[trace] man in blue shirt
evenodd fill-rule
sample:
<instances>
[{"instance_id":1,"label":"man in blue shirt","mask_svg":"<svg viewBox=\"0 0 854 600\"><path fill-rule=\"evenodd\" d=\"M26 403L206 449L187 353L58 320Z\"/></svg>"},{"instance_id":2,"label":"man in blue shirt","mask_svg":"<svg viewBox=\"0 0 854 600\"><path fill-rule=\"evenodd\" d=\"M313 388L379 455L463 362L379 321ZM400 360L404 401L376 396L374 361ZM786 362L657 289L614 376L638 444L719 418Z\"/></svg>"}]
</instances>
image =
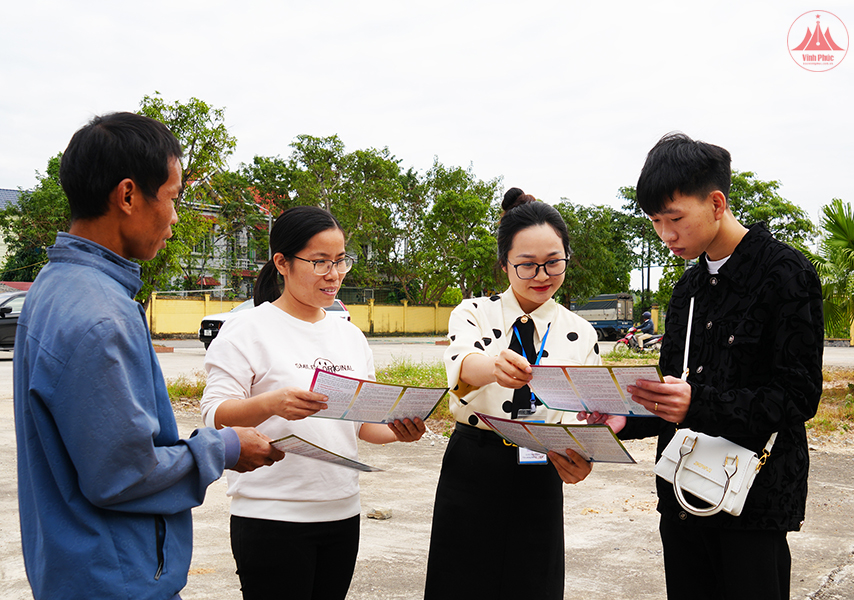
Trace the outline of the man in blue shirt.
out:
<instances>
[{"instance_id":1,"label":"man in blue shirt","mask_svg":"<svg viewBox=\"0 0 854 600\"><path fill-rule=\"evenodd\" d=\"M180 144L162 123L135 114L117 113L96 118L74 135L61 161L60 178L71 208L72 223L68 233L58 232L56 244L47 250L51 262L37 276L20 317L15 344L14 383L19 502L24 559L34 598L173 599L186 583L192 548L191 508L202 503L207 486L220 477L225 468L246 472L281 459L283 454L270 445L270 439L251 428L199 429L188 439L180 439L159 363L151 343L143 307L133 299L142 285L137 260L151 260L164 246L177 219L175 204L182 191Z\"/></svg>"}]
</instances>

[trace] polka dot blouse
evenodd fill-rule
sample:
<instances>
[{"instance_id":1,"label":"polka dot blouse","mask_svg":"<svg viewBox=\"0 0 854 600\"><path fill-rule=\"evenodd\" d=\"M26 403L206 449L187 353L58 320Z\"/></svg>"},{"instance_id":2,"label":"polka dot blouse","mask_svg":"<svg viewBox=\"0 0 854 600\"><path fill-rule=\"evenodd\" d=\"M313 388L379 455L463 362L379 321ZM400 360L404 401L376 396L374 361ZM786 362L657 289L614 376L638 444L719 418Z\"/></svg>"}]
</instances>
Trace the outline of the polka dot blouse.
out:
<instances>
[{"instance_id":1,"label":"polka dot blouse","mask_svg":"<svg viewBox=\"0 0 854 600\"><path fill-rule=\"evenodd\" d=\"M509 347L514 323L524 314L512 290L508 290L499 295L465 300L453 310L449 322L449 347L443 355L450 389L450 410L458 422L487 429L473 413L477 412L510 419L513 390L494 383L478 388L472 386L459 379L462 360L471 353L493 357ZM534 346L539 351L542 339L551 324L550 330L540 363L544 365L601 365L595 330L588 322L551 299L528 315L535 323ZM544 406L538 406L535 414L524 419L551 422L576 422L574 414L549 410ZM532 362L536 357L527 357Z\"/></svg>"}]
</instances>

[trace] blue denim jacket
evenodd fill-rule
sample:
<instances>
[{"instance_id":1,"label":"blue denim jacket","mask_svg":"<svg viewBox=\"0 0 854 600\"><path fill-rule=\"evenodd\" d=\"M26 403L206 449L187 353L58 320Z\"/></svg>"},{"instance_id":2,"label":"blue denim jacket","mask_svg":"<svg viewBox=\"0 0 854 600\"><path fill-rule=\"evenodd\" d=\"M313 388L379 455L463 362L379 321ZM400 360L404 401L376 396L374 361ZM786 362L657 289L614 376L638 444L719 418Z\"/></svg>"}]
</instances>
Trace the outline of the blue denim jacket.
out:
<instances>
[{"instance_id":1,"label":"blue denim jacket","mask_svg":"<svg viewBox=\"0 0 854 600\"><path fill-rule=\"evenodd\" d=\"M192 530L190 508L202 503L207 486L220 477L226 464L226 440L231 443L237 434L198 429L189 440L180 439L158 360L152 347L143 308L133 297L141 287L139 266L92 242L61 232L48 252L50 260L30 289L20 317L15 344L14 383L19 505L25 565L35 599L68 597L117 599L171 598L185 585L191 556Z\"/></svg>"}]
</instances>

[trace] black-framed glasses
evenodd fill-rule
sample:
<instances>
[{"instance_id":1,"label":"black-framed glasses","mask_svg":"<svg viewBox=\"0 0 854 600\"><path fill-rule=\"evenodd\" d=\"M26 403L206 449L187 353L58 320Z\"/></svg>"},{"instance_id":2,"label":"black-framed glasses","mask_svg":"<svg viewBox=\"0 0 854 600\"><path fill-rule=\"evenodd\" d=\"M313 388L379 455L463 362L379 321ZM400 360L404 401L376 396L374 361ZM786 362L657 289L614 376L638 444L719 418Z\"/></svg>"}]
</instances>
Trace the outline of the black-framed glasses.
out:
<instances>
[{"instance_id":1,"label":"black-framed glasses","mask_svg":"<svg viewBox=\"0 0 854 600\"><path fill-rule=\"evenodd\" d=\"M547 276L555 276L563 274L566 270L569 258L553 259L542 263L526 262L517 264L509 263L514 268L518 278L524 280L534 279L538 275L540 268L543 268Z\"/></svg>"},{"instance_id":2,"label":"black-framed glasses","mask_svg":"<svg viewBox=\"0 0 854 600\"><path fill-rule=\"evenodd\" d=\"M355 258L350 256L346 256L335 261L327 259L323 260L312 260L306 259L296 256L293 257L305 262L311 263L315 274L322 276L326 275L331 272L333 265L339 273L344 274L350 271L355 261Z\"/></svg>"}]
</instances>

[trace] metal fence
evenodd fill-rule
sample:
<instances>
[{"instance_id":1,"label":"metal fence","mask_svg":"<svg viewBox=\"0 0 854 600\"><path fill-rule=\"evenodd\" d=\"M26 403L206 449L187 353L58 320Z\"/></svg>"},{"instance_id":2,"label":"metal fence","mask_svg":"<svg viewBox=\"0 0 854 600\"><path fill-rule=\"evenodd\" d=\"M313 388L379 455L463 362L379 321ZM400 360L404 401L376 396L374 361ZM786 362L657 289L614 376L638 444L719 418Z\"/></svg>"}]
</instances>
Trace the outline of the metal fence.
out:
<instances>
[{"instance_id":1,"label":"metal fence","mask_svg":"<svg viewBox=\"0 0 854 600\"><path fill-rule=\"evenodd\" d=\"M399 291L394 288L390 287L376 287L372 288L358 287L343 287L339 289L338 298L345 304L368 304L371 299L377 304L397 304L404 298L398 296Z\"/></svg>"}]
</instances>

